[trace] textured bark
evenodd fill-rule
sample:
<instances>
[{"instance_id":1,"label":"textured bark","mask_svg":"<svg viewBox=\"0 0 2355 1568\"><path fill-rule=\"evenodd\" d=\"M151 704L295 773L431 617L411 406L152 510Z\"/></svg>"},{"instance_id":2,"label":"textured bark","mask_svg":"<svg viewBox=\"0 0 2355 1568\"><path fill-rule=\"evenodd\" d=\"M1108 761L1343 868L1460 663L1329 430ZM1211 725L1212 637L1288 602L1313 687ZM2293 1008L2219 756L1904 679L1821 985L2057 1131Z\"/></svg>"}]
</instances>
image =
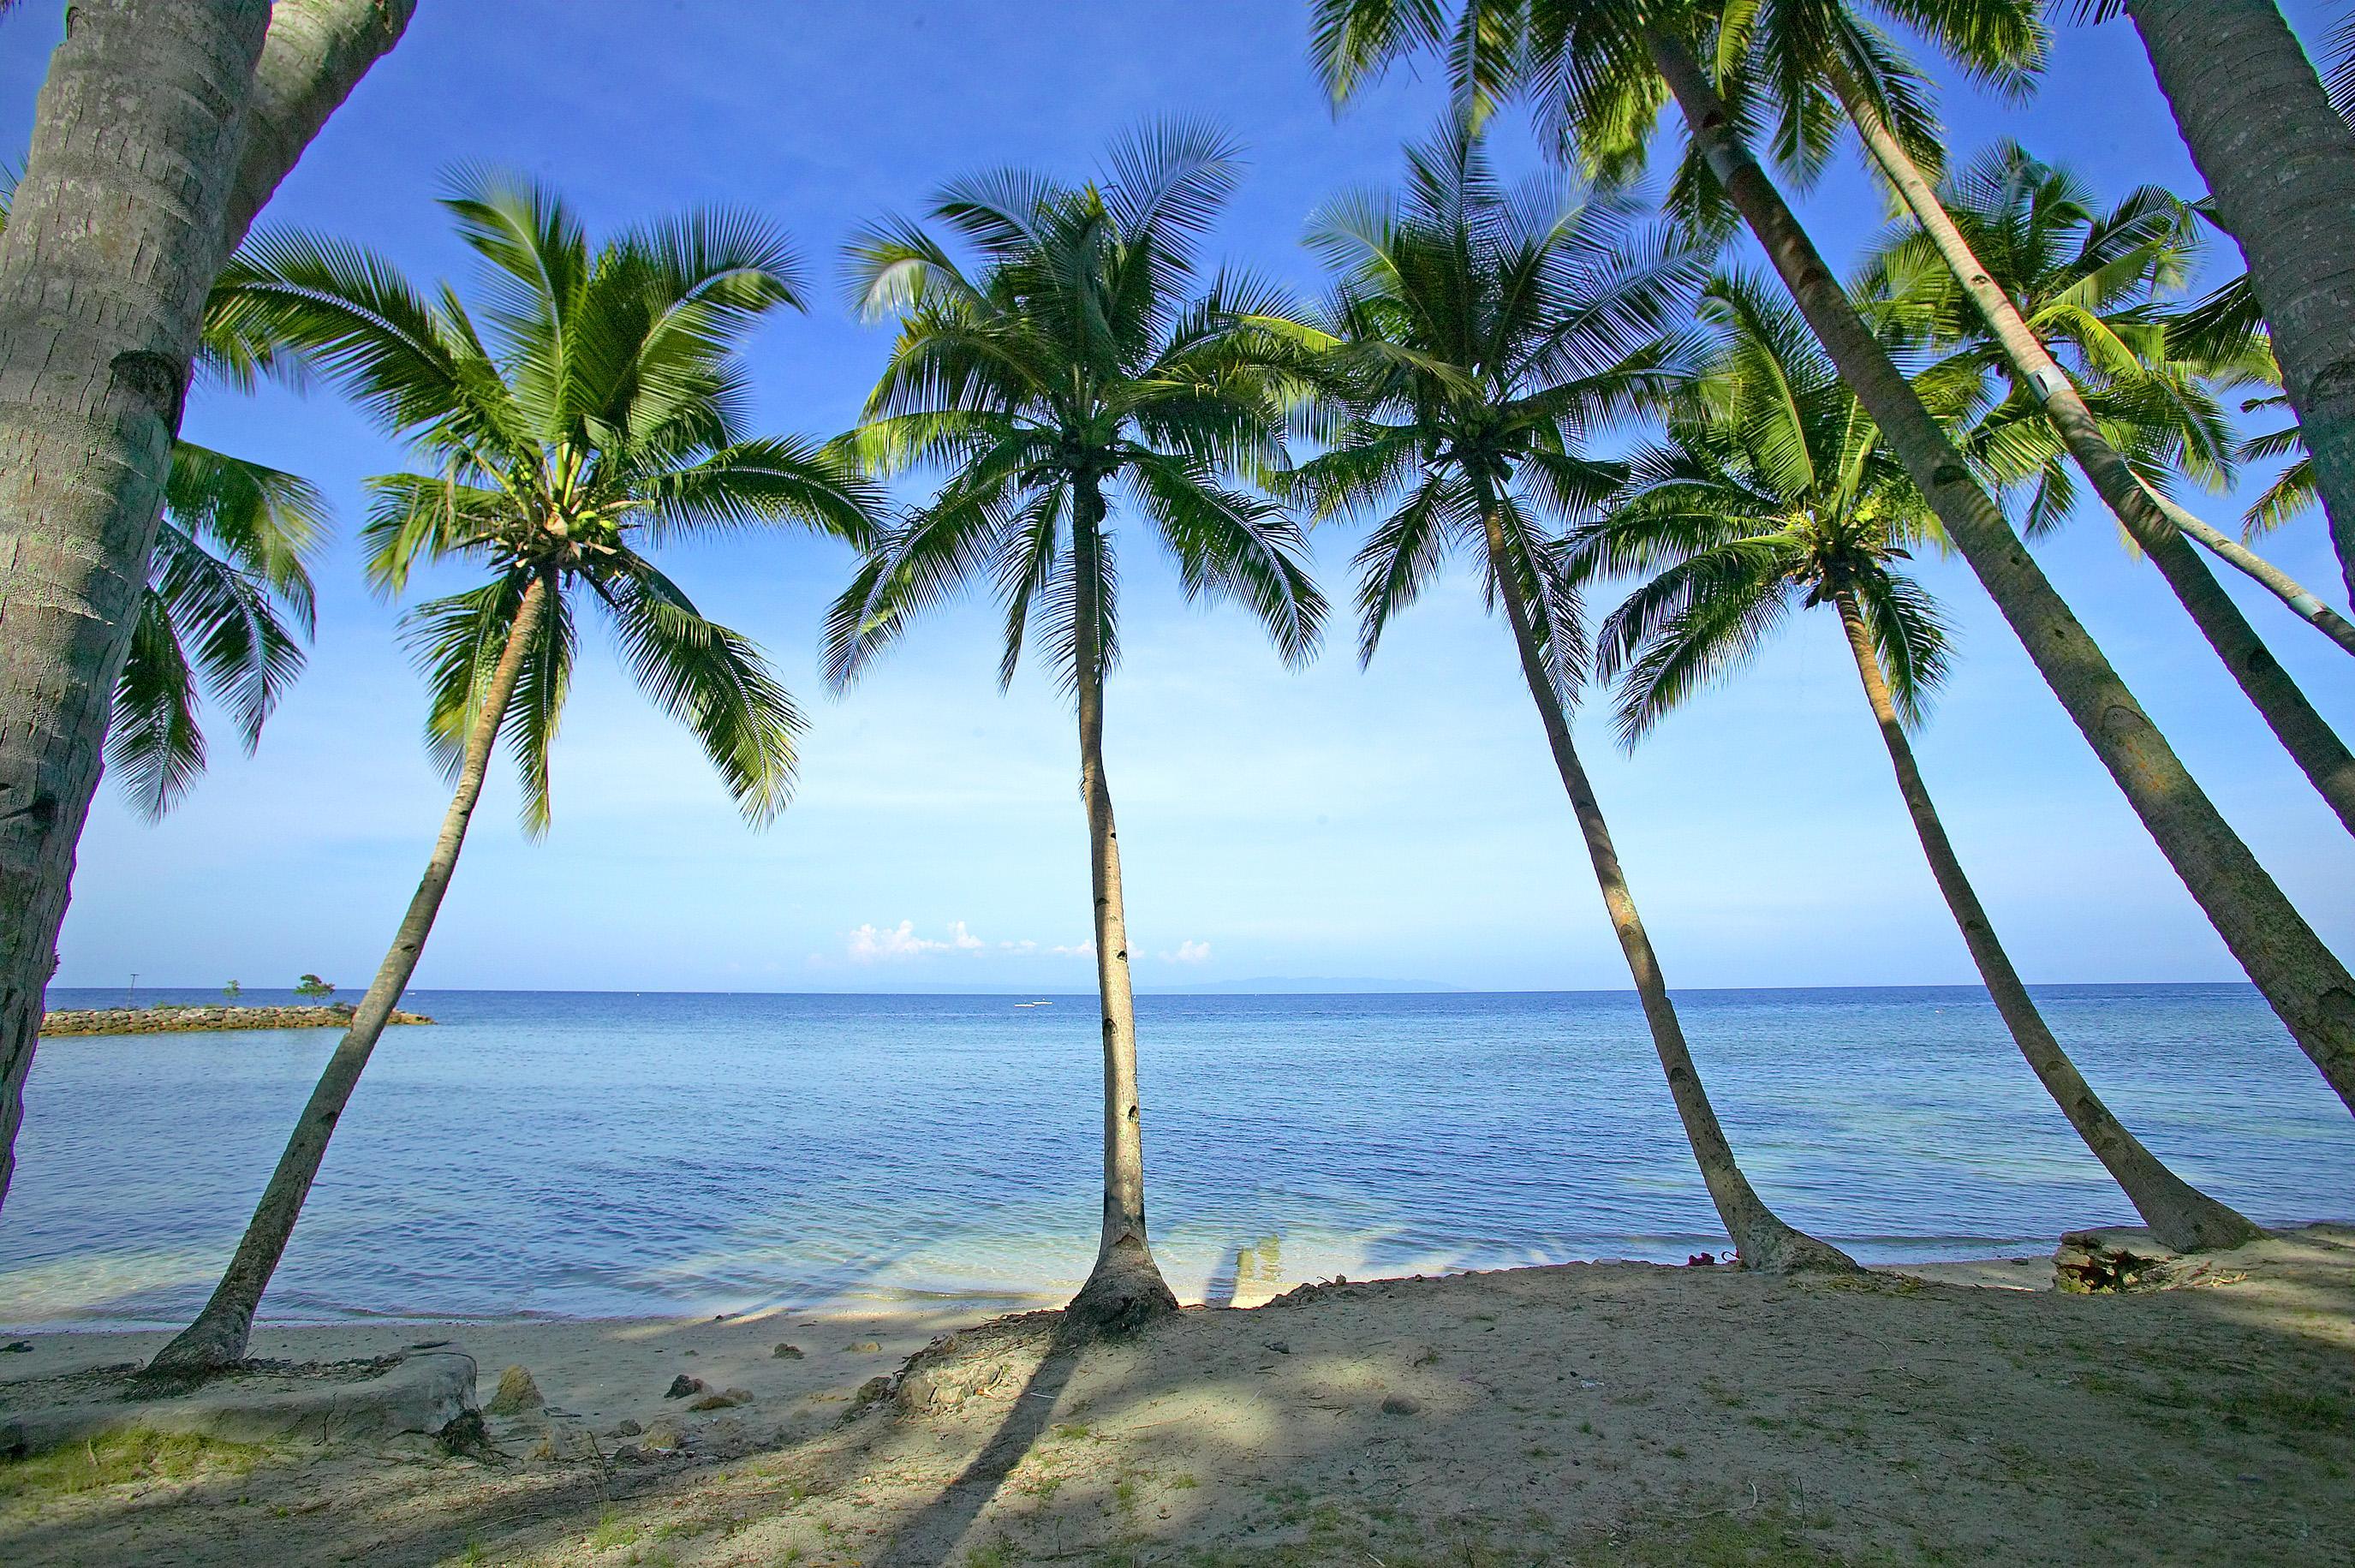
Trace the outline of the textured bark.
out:
<instances>
[{"instance_id":1,"label":"textured bark","mask_svg":"<svg viewBox=\"0 0 2355 1568\"><path fill-rule=\"evenodd\" d=\"M2355 980L2312 931L2201 790L2050 582L1856 309L1791 210L1736 134L1731 115L1687 49L1666 34L1646 37L1700 149L1831 358L2054 692L2234 956L2340 1098L2355 1110Z\"/></svg>"},{"instance_id":2,"label":"textured bark","mask_svg":"<svg viewBox=\"0 0 2355 1568\"><path fill-rule=\"evenodd\" d=\"M1915 164L1845 69L1835 63L1830 75L1868 152L1937 249L1990 330L2016 380L2038 397L2050 421L2109 509L2152 560L2222 663L2284 747L2350 833L2355 833L2355 758L2279 663L2123 457L2108 442L2072 379L2037 337L2003 288L1993 280Z\"/></svg>"},{"instance_id":3,"label":"textured bark","mask_svg":"<svg viewBox=\"0 0 2355 1568\"><path fill-rule=\"evenodd\" d=\"M1099 1255L1085 1284L1067 1311L1067 1320L1099 1331L1126 1332L1177 1308L1175 1300L1151 1255L1146 1221L1136 1035L1116 826L1103 760L1103 656L1100 639L1103 500L1092 486L1082 485L1075 507L1073 546L1076 683L1082 795L1089 830L1095 950L1103 1060L1103 1199Z\"/></svg>"},{"instance_id":4,"label":"textured bark","mask_svg":"<svg viewBox=\"0 0 2355 1568\"><path fill-rule=\"evenodd\" d=\"M2082 1140L2114 1177L2159 1241L2179 1252L2226 1248L2257 1238L2261 1231L2238 1212L2186 1183L2147 1150L2100 1100L2051 1033L2011 964L1951 845L1920 773L1879 663L1863 615L1852 593L1841 590L1836 602L1865 691L1891 761L1904 803L1941 891L1958 925L1983 981L2021 1053Z\"/></svg>"},{"instance_id":5,"label":"textured bark","mask_svg":"<svg viewBox=\"0 0 2355 1568\"><path fill-rule=\"evenodd\" d=\"M1565 709L1538 648L1518 576L1507 568L1508 544L1493 507L1484 517L1491 574L1504 604L1524 674L1583 839L1608 912L1639 997L1679 1119L1715 1207L1745 1266L1776 1274L1810 1270L1848 1271L1858 1267L1844 1253L1789 1225L1773 1211L1744 1176L1700 1082L1657 961L1624 874L1604 817L1575 750Z\"/></svg>"},{"instance_id":6,"label":"textured bark","mask_svg":"<svg viewBox=\"0 0 2355 1568\"><path fill-rule=\"evenodd\" d=\"M2334 112L2310 60L2272 0L2127 0L2126 9L2137 27L2222 225L2239 243L2268 325L2288 400L2300 420L2349 592L2355 595L2355 132Z\"/></svg>"},{"instance_id":7,"label":"textured bark","mask_svg":"<svg viewBox=\"0 0 2355 1568\"><path fill-rule=\"evenodd\" d=\"M264 0L88 0L75 6L38 100L27 164L0 248L0 1195L5 1195L21 1104L80 835L99 777L106 721L160 513L163 483L207 295L222 257L221 222L240 148L248 81L262 47L269 9Z\"/></svg>"},{"instance_id":8,"label":"textured bark","mask_svg":"<svg viewBox=\"0 0 2355 1568\"><path fill-rule=\"evenodd\" d=\"M2350 623L2289 575L2241 543L2160 495L2154 497L2158 507L2185 535L2275 595L2284 604L2349 653L2355 656L2355 623Z\"/></svg>"},{"instance_id":9,"label":"textured bark","mask_svg":"<svg viewBox=\"0 0 2355 1568\"><path fill-rule=\"evenodd\" d=\"M468 740L458 783L422 877L379 969L310 1096L222 1279L197 1319L155 1356L146 1373L172 1377L201 1376L241 1361L256 1309L287 1244L340 1117L420 959L453 876L500 729L552 590L544 576L527 586Z\"/></svg>"},{"instance_id":10,"label":"textured bark","mask_svg":"<svg viewBox=\"0 0 2355 1568\"><path fill-rule=\"evenodd\" d=\"M22 1097L69 889L75 848L98 782L111 702L160 515L163 484L208 290L223 257L314 132L376 57L397 37L414 0L77 0L38 101L27 164L0 248L0 1200L9 1186Z\"/></svg>"}]
</instances>

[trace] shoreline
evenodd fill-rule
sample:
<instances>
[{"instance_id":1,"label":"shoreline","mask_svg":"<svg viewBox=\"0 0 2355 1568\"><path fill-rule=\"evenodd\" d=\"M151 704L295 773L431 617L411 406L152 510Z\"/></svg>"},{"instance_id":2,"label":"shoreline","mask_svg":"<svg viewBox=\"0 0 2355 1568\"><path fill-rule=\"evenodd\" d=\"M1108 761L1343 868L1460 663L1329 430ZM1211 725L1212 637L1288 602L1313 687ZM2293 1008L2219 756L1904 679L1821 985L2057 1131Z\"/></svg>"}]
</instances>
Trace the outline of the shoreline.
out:
<instances>
[{"instance_id":1,"label":"shoreline","mask_svg":"<svg viewBox=\"0 0 2355 1568\"><path fill-rule=\"evenodd\" d=\"M178 1032L238 1032L349 1028L356 1008L354 1004L302 1005L219 1006L165 1002L137 1008L49 1010L44 1013L39 1038L78 1038ZM433 1018L395 1008L387 1025L432 1025Z\"/></svg>"}]
</instances>

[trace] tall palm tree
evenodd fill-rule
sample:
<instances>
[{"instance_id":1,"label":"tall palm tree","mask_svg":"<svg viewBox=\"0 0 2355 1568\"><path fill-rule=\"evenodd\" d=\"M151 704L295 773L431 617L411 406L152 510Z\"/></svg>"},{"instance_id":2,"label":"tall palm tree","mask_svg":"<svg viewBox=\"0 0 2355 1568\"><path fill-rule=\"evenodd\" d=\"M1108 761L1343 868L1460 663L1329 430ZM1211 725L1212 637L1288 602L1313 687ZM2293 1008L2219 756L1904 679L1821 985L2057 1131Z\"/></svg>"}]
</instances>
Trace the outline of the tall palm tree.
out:
<instances>
[{"instance_id":1,"label":"tall palm tree","mask_svg":"<svg viewBox=\"0 0 2355 1568\"><path fill-rule=\"evenodd\" d=\"M1475 108L1508 90L1534 92L1548 123L1599 173L1619 178L1639 167L1662 104L1673 98L1710 179L1755 236L1785 287L2069 715L2237 960L2343 1102L2355 1111L2355 977L2312 930L2203 792L2020 541L1996 502L1865 320L1746 143L1755 107L1728 102L1695 54L1715 57L1718 5L1697 0L1518 0L1506 6L1470 3L1453 18L1439 5L1396 0L1315 0L1316 63L1336 98L1344 98L1391 59L1426 48L1448 51L1460 99ZM1967 23L1977 7L1930 8L1892 4L1944 46L1946 22Z\"/></svg>"},{"instance_id":2,"label":"tall palm tree","mask_svg":"<svg viewBox=\"0 0 2355 1568\"><path fill-rule=\"evenodd\" d=\"M2346 261L2355 242L2355 132L2336 110L2310 59L2272 0L2078 0L2077 14L2095 22L2125 13L2133 22L2222 225L2242 248L2284 372L2284 389L2312 448L2315 476L2350 594L2355 596L2355 285Z\"/></svg>"},{"instance_id":3,"label":"tall palm tree","mask_svg":"<svg viewBox=\"0 0 2355 1568\"><path fill-rule=\"evenodd\" d=\"M1631 745L1683 698L1743 665L1797 607L1832 606L1838 615L1918 837L1996 1007L2041 1083L2163 1243L2180 1251L2236 1245L2259 1234L2245 1218L2183 1181L2149 1152L2099 1099L2054 1037L2010 962L1945 830L1907 738L1947 665L1946 634L1934 604L1898 563L1936 528L1910 480L1792 310L1738 276L1714 283L1703 308L1723 333L1722 349L1705 375L1680 393L1666 442L1638 456L1627 494L1573 540L1582 566L1650 575L1606 620L1598 643L1604 674L1623 672L1620 733Z\"/></svg>"},{"instance_id":4,"label":"tall palm tree","mask_svg":"<svg viewBox=\"0 0 2355 1568\"><path fill-rule=\"evenodd\" d=\"M1773 6L1731 11L1717 50L1722 92L1736 102L1764 99L1776 115L1771 141L1783 165L1805 181L1819 173L1843 119L1923 232L1923 250L1943 260L1993 358L2019 381L2130 537L2144 545L2200 628L2287 744L2303 745L2318 724L2231 601L2169 533L2194 539L2275 593L2301 615L2355 651L2355 629L2269 563L2174 503L2111 445L2076 383L2089 368L2115 378L2118 366L2080 354L2067 372L2056 362L2044 339L2069 318L2043 312L2031 325L2004 283L1987 275L1974 247L1994 234L1955 221L1934 179L1945 156L1925 84L1909 60L1851 0L1796 0ZM1969 73L2008 89L2022 88L2042 63L2045 41L2039 0L1961 0L1945 6L1936 33L1943 49ZM2129 226L2100 236L2111 244L2135 248L2137 228L2158 225L2157 238L2188 238L2188 222L2166 233L2169 198L2155 190L2128 198ZM1693 171L1692 183L1710 185L1706 172Z\"/></svg>"},{"instance_id":5,"label":"tall palm tree","mask_svg":"<svg viewBox=\"0 0 2355 1568\"><path fill-rule=\"evenodd\" d=\"M1089 829L1103 1066L1103 1202L1098 1257L1066 1317L1075 1331L1125 1331L1176 1306L1151 1254L1146 1220L1135 1029L1118 839L1103 758L1105 682L1116 656L1113 499L1121 494L1174 559L1188 593L1234 599L1262 620L1287 663L1304 662L1315 649L1325 606L1303 563L1304 539L1279 508L1223 476L1269 477L1284 464L1283 341L1278 296L1252 280L1220 273L1198 294L1197 245L1236 179L1237 148L1202 125L1169 122L1121 140L1099 181L1073 187L1036 173L1000 170L944 187L929 215L947 234L900 219L868 228L850 249L853 298L868 316L897 315L900 336L850 444L879 473L931 464L946 472L939 492L875 549L829 616L827 674L846 686L914 614L986 573L1006 607L1001 685L1011 682L1029 634L1043 634L1057 675L1077 701L1082 789Z\"/></svg>"},{"instance_id":6,"label":"tall palm tree","mask_svg":"<svg viewBox=\"0 0 2355 1568\"><path fill-rule=\"evenodd\" d=\"M2098 213L2083 184L2009 144L1998 144L1922 201L1931 219L1884 248L1870 264L1937 347L1952 348L2010 393L1994 422L2037 477L2023 530L2031 538L2067 516L2074 491L2051 444L2065 450L2091 477L2128 538L2150 559L2278 740L2350 832L2355 832L2355 757L2274 656L2176 528L2159 511L2159 490L2176 465L2225 478L2234 452L2229 431L2198 366L2174 357L2164 296L2179 287L2190 261L2196 222L2190 209L2162 190L2138 190L2108 213ZM1898 176L1921 186L1918 171Z\"/></svg>"},{"instance_id":7,"label":"tall palm tree","mask_svg":"<svg viewBox=\"0 0 2355 1568\"><path fill-rule=\"evenodd\" d=\"M264 721L305 660L289 620L307 636L315 630L314 595L305 562L324 538L328 512L324 496L294 475L175 438L164 485L164 507L124 662L116 682L105 752L107 765L135 808L151 821L161 819L204 769L208 752L197 716L200 686L230 707L247 752L255 749ZM249 391L272 367L270 346L242 339L218 298L209 296L195 364L196 379ZM6 229L18 180L16 170L0 164L0 233Z\"/></svg>"},{"instance_id":8,"label":"tall palm tree","mask_svg":"<svg viewBox=\"0 0 2355 1568\"><path fill-rule=\"evenodd\" d=\"M1370 659L1391 618L1424 590L1452 550L1473 556L1494 604L1500 603L1687 1136L1718 1212L1746 1264L1771 1271L1854 1266L1842 1253L1784 1222L1748 1182L1707 1095L1596 797L1573 743L1568 711L1582 673L1583 635L1575 588L1544 514L1583 510L1614 486L1617 471L1583 453L1588 434L1668 383L1675 350L1660 336L1701 266L1696 255L1635 224L1620 204L1572 205L1547 181L1515 194L1500 187L1474 136L1459 123L1410 153L1404 201L1368 194L1338 199L1313 219L1309 241L1344 278L1330 311L1332 399L1346 414L1325 453L1300 470L1300 485L1320 510L1382 513L1359 556L1362 658Z\"/></svg>"},{"instance_id":9,"label":"tall palm tree","mask_svg":"<svg viewBox=\"0 0 2355 1568\"><path fill-rule=\"evenodd\" d=\"M409 624L432 696L425 738L456 785L422 878L385 958L304 1109L222 1280L200 1316L150 1362L154 1374L197 1375L240 1360L256 1309L362 1070L414 969L449 883L497 740L512 741L532 833L549 823L550 753L575 658L577 606L594 604L647 697L691 729L748 819L762 824L787 804L801 720L791 699L745 639L704 617L645 552L679 538L788 520L868 543L878 500L861 479L810 444L744 432L745 377L734 349L762 315L802 301L790 252L774 232L741 214L708 210L623 231L593 250L573 215L549 190L476 175L461 179L444 204L484 265L482 325L448 286L429 298L381 257L344 244L290 234L254 240L220 284L242 331L305 359L413 450L419 467L376 480L365 538L372 582L397 595L421 564L460 560L485 572L480 586L421 603Z\"/></svg>"},{"instance_id":10,"label":"tall palm tree","mask_svg":"<svg viewBox=\"0 0 2355 1568\"><path fill-rule=\"evenodd\" d=\"M413 0L121 0L71 9L33 111L24 193L14 230L0 245L0 574L8 627L0 645L0 792L12 806L0 816L0 1200L13 1178L15 1141L80 838L97 787L115 682L133 639L207 286L315 133L409 22Z\"/></svg>"},{"instance_id":11,"label":"tall palm tree","mask_svg":"<svg viewBox=\"0 0 2355 1568\"><path fill-rule=\"evenodd\" d=\"M305 660L294 626L306 637L314 630L314 594L304 560L325 534L325 497L294 475L182 441L176 444L146 590L116 691L107 745L107 765L135 807L152 822L169 811L207 765L208 751L198 719L200 685L229 708L248 753L257 746L262 725Z\"/></svg>"}]
</instances>

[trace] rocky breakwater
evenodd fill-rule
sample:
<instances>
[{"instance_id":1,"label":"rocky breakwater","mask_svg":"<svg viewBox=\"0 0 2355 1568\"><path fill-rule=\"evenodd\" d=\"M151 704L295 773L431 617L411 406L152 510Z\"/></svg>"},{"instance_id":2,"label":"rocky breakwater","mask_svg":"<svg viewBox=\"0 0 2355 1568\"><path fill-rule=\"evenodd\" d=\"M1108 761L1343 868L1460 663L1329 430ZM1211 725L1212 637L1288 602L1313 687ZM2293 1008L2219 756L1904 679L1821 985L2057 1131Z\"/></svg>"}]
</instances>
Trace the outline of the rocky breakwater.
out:
<instances>
[{"instance_id":1,"label":"rocky breakwater","mask_svg":"<svg viewBox=\"0 0 2355 1568\"><path fill-rule=\"evenodd\" d=\"M353 1004L340 1003L324 1006L260 1006L165 1005L153 1007L48 1011L45 1014L40 1032L43 1037L125 1035L162 1032L346 1029L355 1010ZM429 1016L395 1009L389 1021L397 1025L424 1025L435 1022Z\"/></svg>"}]
</instances>

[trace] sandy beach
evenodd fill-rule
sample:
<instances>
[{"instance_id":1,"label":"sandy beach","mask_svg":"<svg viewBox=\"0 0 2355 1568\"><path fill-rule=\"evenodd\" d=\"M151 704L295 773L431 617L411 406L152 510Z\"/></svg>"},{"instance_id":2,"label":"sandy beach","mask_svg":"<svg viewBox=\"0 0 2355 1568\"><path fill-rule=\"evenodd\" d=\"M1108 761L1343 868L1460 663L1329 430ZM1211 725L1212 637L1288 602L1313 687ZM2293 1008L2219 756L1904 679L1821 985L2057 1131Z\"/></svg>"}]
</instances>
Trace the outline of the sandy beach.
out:
<instances>
[{"instance_id":1,"label":"sandy beach","mask_svg":"<svg viewBox=\"0 0 2355 1568\"><path fill-rule=\"evenodd\" d=\"M1610 1263L1317 1286L1254 1307L1193 1309L1135 1340L1060 1351L1015 1318L917 1394L859 1403L858 1391L972 1316L943 1308L668 1320L362 1324L258 1331L257 1357L336 1360L451 1338L478 1357L486 1403L507 1365L527 1368L546 1407L489 1419L496 1458L452 1457L422 1436L369 1451L120 1444L0 1468L0 1556L13 1563L722 1564L1081 1562L1202 1563L2023 1562L2345 1563L2355 1540L2346 1507L2355 1442L2355 1227L2314 1227L2222 1257L2203 1286L2117 1296L2056 1294L2045 1262L1949 1264L1844 1280ZM143 1357L159 1335L39 1336L4 1366L13 1380ZM680 1376L751 1401L698 1414L666 1393Z\"/></svg>"}]
</instances>

